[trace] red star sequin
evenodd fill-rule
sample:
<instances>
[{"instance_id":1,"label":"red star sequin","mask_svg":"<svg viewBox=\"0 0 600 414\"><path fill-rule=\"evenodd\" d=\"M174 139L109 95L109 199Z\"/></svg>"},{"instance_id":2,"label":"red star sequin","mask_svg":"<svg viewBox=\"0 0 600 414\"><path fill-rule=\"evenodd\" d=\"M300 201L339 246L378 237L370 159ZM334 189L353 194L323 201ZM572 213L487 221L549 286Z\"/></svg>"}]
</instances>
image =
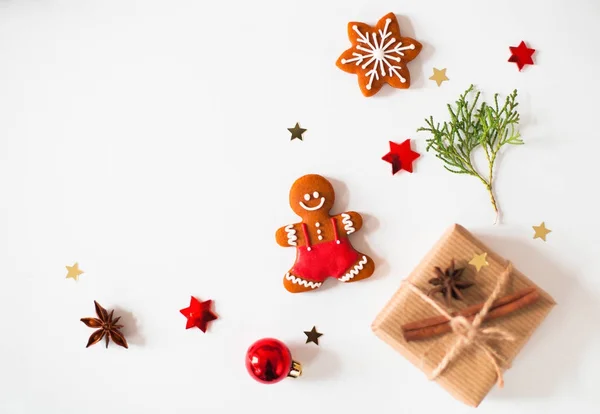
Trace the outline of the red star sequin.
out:
<instances>
[{"instance_id":1,"label":"red star sequin","mask_svg":"<svg viewBox=\"0 0 600 414\"><path fill-rule=\"evenodd\" d=\"M206 332L208 322L217 319L217 315L211 311L212 300L208 300L203 302L198 301L195 297L191 297L190 306L187 308L179 310L187 319L186 329L189 329L193 327L197 327L204 332Z\"/></svg>"},{"instance_id":2,"label":"red star sequin","mask_svg":"<svg viewBox=\"0 0 600 414\"><path fill-rule=\"evenodd\" d=\"M395 174L401 170L407 171L413 173L412 162L421 155L416 152L412 151L410 145L410 138L399 144L390 141L390 152L383 156L382 159L392 164L392 173Z\"/></svg>"},{"instance_id":3,"label":"red star sequin","mask_svg":"<svg viewBox=\"0 0 600 414\"><path fill-rule=\"evenodd\" d=\"M512 55L511 55L508 62L512 62L517 64L519 71L521 71L524 66L528 64L532 65L534 64L532 56L536 49L531 49L526 46L523 40L518 47L509 46Z\"/></svg>"}]
</instances>

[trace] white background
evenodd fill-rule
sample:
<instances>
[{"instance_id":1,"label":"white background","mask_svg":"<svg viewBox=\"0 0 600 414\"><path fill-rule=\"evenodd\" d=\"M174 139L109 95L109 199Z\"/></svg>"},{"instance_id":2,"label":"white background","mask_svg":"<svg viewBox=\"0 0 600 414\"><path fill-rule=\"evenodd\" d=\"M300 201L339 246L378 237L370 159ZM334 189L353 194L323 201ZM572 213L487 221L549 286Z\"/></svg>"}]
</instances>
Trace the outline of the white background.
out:
<instances>
[{"instance_id":1,"label":"white background","mask_svg":"<svg viewBox=\"0 0 600 414\"><path fill-rule=\"evenodd\" d=\"M470 412L372 334L370 323L407 275L452 222L464 224L556 298L558 304L507 373L505 389L494 389L477 411L487 413L598 413L600 283L598 175L598 127L600 4L595 1L370 1L358 0L322 1L0 0L0 413L277 413L366 412L379 413ZM374 257L378 268L372 279L347 286L331 281L315 293L292 295L283 289L281 278L293 261L295 251L275 245L274 230L296 219L287 202L290 183L305 173L321 173L333 181L338 197L334 213L351 209L364 213L366 227L353 237L353 244ZM425 147L426 134L415 132L427 115L447 119L446 106L472 82L488 97L518 89L525 146L504 150L497 171L497 195L504 214L502 225L493 226L493 213L484 187L475 178L450 174ZM335 60L349 45L345 25L352 19L372 24L389 11L398 14L402 33L423 43L423 52L409 65L413 83L409 90L384 89L372 99L361 96L355 77L336 68ZM265 387L251 380L242 364L248 344L266 335L284 340L304 367L304 377ZM124 317L130 349L85 345L91 331L78 320L93 315L93 299ZM391 166L381 160L390 142L410 138L421 155L414 174L391 174ZM219 318L206 333L187 329L179 309L187 307L191 295L214 301ZM523 40L536 49L535 64L520 72L508 61L509 47ZM546 243L533 239L532 226L544 221L552 231ZM433 67L446 68L450 81L439 87L429 79ZM287 129L299 121L307 130L304 141L290 141ZM78 282L66 278L65 266L77 261L85 272ZM304 333L314 325L323 333L319 347L305 343Z\"/></svg>"}]
</instances>

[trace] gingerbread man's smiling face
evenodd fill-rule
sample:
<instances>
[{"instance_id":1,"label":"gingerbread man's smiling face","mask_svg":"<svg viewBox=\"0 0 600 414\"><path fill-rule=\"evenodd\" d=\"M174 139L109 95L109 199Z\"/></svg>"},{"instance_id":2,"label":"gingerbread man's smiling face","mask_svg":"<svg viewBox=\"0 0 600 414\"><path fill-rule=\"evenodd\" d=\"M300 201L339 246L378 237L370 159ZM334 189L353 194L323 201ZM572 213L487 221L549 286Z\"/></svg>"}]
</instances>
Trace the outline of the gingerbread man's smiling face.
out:
<instances>
[{"instance_id":1,"label":"gingerbread man's smiling face","mask_svg":"<svg viewBox=\"0 0 600 414\"><path fill-rule=\"evenodd\" d=\"M315 214L321 215L327 214L334 204L335 194L331 183L321 176L314 174L303 176L294 182L290 191L289 199L292 210L299 216L303 218Z\"/></svg>"}]
</instances>

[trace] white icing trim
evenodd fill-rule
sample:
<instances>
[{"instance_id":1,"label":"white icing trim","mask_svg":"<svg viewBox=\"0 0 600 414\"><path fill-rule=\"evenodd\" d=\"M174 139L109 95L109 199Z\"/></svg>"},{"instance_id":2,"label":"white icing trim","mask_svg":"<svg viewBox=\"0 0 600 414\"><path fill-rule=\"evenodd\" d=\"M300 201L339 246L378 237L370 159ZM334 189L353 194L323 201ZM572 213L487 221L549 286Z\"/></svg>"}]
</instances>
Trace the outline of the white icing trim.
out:
<instances>
[{"instance_id":1,"label":"white icing trim","mask_svg":"<svg viewBox=\"0 0 600 414\"><path fill-rule=\"evenodd\" d=\"M320 222L316 222L315 225L317 228L320 227L321 223L320 225Z\"/></svg>"},{"instance_id":2,"label":"white icing trim","mask_svg":"<svg viewBox=\"0 0 600 414\"><path fill-rule=\"evenodd\" d=\"M298 238L296 235L296 231L293 224L290 224L284 228L287 234L288 244L291 246L297 246L297 242Z\"/></svg>"},{"instance_id":3,"label":"white icing trim","mask_svg":"<svg viewBox=\"0 0 600 414\"><path fill-rule=\"evenodd\" d=\"M315 211L319 209L323 206L325 201L325 197L321 197L321 201L320 202L317 206L313 207L310 207L306 206L301 200L299 203L301 207L308 211Z\"/></svg>"},{"instance_id":4,"label":"white icing trim","mask_svg":"<svg viewBox=\"0 0 600 414\"><path fill-rule=\"evenodd\" d=\"M346 213L341 213L342 218L342 222L344 225L344 229L348 235L356 231L354 227L354 224L352 220L350 215Z\"/></svg>"},{"instance_id":5,"label":"white icing trim","mask_svg":"<svg viewBox=\"0 0 600 414\"><path fill-rule=\"evenodd\" d=\"M339 280L343 282L347 282L356 276L362 270L363 270L364 266L367 262L367 260L366 256L362 256L362 259L345 275L339 278Z\"/></svg>"},{"instance_id":6,"label":"white icing trim","mask_svg":"<svg viewBox=\"0 0 600 414\"><path fill-rule=\"evenodd\" d=\"M323 236L321 235L319 235L318 238L319 240L323 240Z\"/></svg>"},{"instance_id":7,"label":"white icing trim","mask_svg":"<svg viewBox=\"0 0 600 414\"><path fill-rule=\"evenodd\" d=\"M289 273L286 273L285 278L287 280L292 282L292 283L307 287L314 289L319 288L322 284L323 283L309 281L295 276Z\"/></svg>"},{"instance_id":8,"label":"white icing trim","mask_svg":"<svg viewBox=\"0 0 600 414\"><path fill-rule=\"evenodd\" d=\"M387 70L390 77L397 76L401 83L405 83L406 79L400 75L401 66L392 64L389 60L399 63L404 55L403 50L415 50L415 44L408 44L408 46L402 46L402 42L397 39L392 37L389 41L385 42L392 34L388 29L392 20L388 17L383 31L379 30L378 33L382 41L378 42L376 33L372 33L372 44L369 38L368 34L363 34L356 25L352 26L353 31L358 35L357 43L361 43L367 46L357 45L356 49L364 53L351 53L354 57L350 59L342 59L340 63L344 64L353 63L357 66L362 64L362 70L372 65L374 66L363 75L370 78L366 88L367 90L371 90L374 79L379 80L379 75L385 76ZM366 63L362 63L366 60ZM397 56L392 55L397 54Z\"/></svg>"},{"instance_id":9,"label":"white icing trim","mask_svg":"<svg viewBox=\"0 0 600 414\"><path fill-rule=\"evenodd\" d=\"M317 235L318 233L320 235L322 232L321 228L320 230L319 228L317 231Z\"/></svg>"}]
</instances>

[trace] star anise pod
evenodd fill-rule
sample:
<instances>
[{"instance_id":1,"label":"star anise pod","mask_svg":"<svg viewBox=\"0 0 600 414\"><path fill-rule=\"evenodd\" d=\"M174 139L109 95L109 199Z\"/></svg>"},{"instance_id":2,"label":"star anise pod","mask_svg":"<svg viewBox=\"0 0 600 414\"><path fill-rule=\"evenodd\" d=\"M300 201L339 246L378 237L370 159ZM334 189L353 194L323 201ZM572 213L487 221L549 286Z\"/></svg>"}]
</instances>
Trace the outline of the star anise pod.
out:
<instances>
[{"instance_id":1,"label":"star anise pod","mask_svg":"<svg viewBox=\"0 0 600 414\"><path fill-rule=\"evenodd\" d=\"M460 290L473 286L474 283L461 280L465 268L456 269L454 259L452 259L450 267L443 271L442 272L441 268L436 266L435 269L437 276L429 280L429 283L435 287L430 289L428 293L429 296L439 292L443 295L447 306L451 306L451 299L453 298L457 300L465 300Z\"/></svg>"},{"instance_id":2,"label":"star anise pod","mask_svg":"<svg viewBox=\"0 0 600 414\"><path fill-rule=\"evenodd\" d=\"M108 348L109 338L116 344L125 348L128 348L127 341L119 329L124 326L117 324L121 317L113 318L114 309L109 313L95 301L94 302L96 311L98 318L82 318L81 321L89 327L94 328L100 328L92 333L88 341L86 348L101 341L104 337L106 341L106 348Z\"/></svg>"}]
</instances>

